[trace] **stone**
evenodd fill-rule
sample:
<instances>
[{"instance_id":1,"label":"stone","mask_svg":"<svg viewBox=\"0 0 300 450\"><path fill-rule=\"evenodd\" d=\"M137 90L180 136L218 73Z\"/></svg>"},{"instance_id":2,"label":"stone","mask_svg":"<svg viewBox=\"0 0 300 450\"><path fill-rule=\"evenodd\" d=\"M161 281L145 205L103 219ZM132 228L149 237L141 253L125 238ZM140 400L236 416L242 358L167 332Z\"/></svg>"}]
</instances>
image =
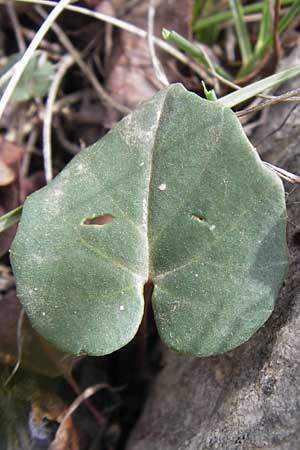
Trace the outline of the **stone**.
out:
<instances>
[{"instance_id":1,"label":"stone","mask_svg":"<svg viewBox=\"0 0 300 450\"><path fill-rule=\"evenodd\" d=\"M289 270L272 316L262 328L246 343L223 355L205 358L194 358L176 354L165 348L163 354L163 363L164 367L153 383L143 412L128 442L126 450L253 450L266 449L295 450L300 448L300 310L300 221L300 186L287 184L288 229L287 233L290 255ZM264 158L291 172L300 174L299 132L300 110L293 112L284 126L276 133L283 120L294 104L285 103L271 108L266 116L268 120L255 133L254 140L260 140L269 133L274 132L265 140L267 149ZM287 67L294 65L299 59L300 51L299 46L288 59ZM285 92L300 85L298 78L280 88Z\"/></svg>"}]
</instances>

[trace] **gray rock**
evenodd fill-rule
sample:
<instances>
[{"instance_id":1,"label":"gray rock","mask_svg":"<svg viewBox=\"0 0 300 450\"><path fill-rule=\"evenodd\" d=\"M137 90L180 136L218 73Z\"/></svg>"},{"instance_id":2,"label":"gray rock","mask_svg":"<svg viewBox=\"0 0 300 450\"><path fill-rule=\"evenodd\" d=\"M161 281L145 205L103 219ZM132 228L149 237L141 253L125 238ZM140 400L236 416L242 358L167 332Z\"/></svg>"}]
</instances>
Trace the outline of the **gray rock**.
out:
<instances>
[{"instance_id":1,"label":"gray rock","mask_svg":"<svg viewBox=\"0 0 300 450\"><path fill-rule=\"evenodd\" d=\"M299 285L300 237L300 186L287 185L287 200L289 219L287 234L290 252L290 264L288 274L271 318L247 343L224 355L199 359L176 354L167 349L164 352L164 368L158 376L152 387L143 413L127 445L127 450L251 450L267 449L294 450L300 449L300 293ZM265 155L279 166L294 173L300 173L299 131L300 123L300 107L294 111L285 125L265 141ZM288 112L293 106L289 103L272 108L268 113L268 121L256 133L257 140L278 128ZM294 65L300 54L299 48L289 59L288 66ZM283 91L299 86L299 79L285 86Z\"/></svg>"}]
</instances>

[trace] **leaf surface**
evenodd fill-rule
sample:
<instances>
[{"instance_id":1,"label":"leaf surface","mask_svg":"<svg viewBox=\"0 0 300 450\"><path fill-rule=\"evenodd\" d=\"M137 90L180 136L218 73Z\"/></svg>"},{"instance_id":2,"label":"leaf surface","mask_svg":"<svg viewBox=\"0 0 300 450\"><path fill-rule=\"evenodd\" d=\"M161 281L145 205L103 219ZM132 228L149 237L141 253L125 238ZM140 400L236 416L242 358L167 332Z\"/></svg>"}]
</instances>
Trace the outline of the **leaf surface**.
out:
<instances>
[{"instance_id":1,"label":"leaf surface","mask_svg":"<svg viewBox=\"0 0 300 450\"><path fill-rule=\"evenodd\" d=\"M40 333L63 350L76 353L107 354L123 346L131 340L137 331L143 315L143 286L150 279L154 284L153 307L159 333L164 341L175 350L203 356L227 351L248 339L269 317L285 273L288 259L285 236L286 216L283 187L279 178L263 165L256 152L247 139L237 119L229 108L201 99L178 85L172 85L126 117L100 141L81 153L46 187L30 196L26 202L11 254L19 295L34 325Z\"/></svg>"}]
</instances>

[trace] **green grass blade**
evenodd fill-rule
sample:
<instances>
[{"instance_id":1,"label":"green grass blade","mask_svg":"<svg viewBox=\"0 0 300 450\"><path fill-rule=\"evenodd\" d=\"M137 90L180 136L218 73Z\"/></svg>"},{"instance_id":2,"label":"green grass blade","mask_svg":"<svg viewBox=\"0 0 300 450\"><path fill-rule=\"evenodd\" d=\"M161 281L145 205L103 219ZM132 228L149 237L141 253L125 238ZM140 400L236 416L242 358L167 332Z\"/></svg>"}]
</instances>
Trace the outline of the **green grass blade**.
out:
<instances>
[{"instance_id":1,"label":"green grass blade","mask_svg":"<svg viewBox=\"0 0 300 450\"><path fill-rule=\"evenodd\" d=\"M218 100L214 89L208 90L206 86L204 81L202 81L203 91L205 96L207 100L214 101Z\"/></svg>"},{"instance_id":2,"label":"green grass blade","mask_svg":"<svg viewBox=\"0 0 300 450\"><path fill-rule=\"evenodd\" d=\"M300 9L300 1L298 0L296 0L288 11L282 18L279 23L279 25L278 30L280 34L285 30L293 19L296 14L299 13Z\"/></svg>"},{"instance_id":3,"label":"green grass blade","mask_svg":"<svg viewBox=\"0 0 300 450\"><path fill-rule=\"evenodd\" d=\"M245 23L244 18L242 7L240 0L229 0L230 5L232 12L236 30L240 50L242 59L242 66L246 66L252 57L252 51L248 31Z\"/></svg>"},{"instance_id":4,"label":"green grass blade","mask_svg":"<svg viewBox=\"0 0 300 450\"><path fill-rule=\"evenodd\" d=\"M253 70L259 61L261 60L273 43L273 34L269 34L269 37L265 41L258 52L254 55L246 66L242 68L238 75L238 78L242 78ZM281 35L286 29L295 16L300 10L300 0L295 0L294 2L288 11L281 19L279 22L278 31Z\"/></svg>"},{"instance_id":5,"label":"green grass blade","mask_svg":"<svg viewBox=\"0 0 300 450\"><path fill-rule=\"evenodd\" d=\"M176 32L167 30L168 29L162 29L162 35L165 40L174 44L178 48L183 51L190 56L203 65L207 68L209 68L209 64L207 60L207 56L202 52L201 48L194 45L189 41ZM229 80L233 79L223 68L217 65L214 65L214 70L220 75Z\"/></svg>"},{"instance_id":6,"label":"green grass blade","mask_svg":"<svg viewBox=\"0 0 300 450\"><path fill-rule=\"evenodd\" d=\"M193 21L199 16L203 9L204 3L205 5L205 0L194 0L192 10L192 19Z\"/></svg>"},{"instance_id":7,"label":"green grass blade","mask_svg":"<svg viewBox=\"0 0 300 450\"><path fill-rule=\"evenodd\" d=\"M214 0L203 0L202 1L195 0L194 6L197 2L197 8L194 8L194 12L192 22L193 24L198 17L206 17L214 13L217 5L221 2ZM219 27L213 25L206 29L198 32L196 37L200 42L205 43L210 46L214 44L219 34Z\"/></svg>"},{"instance_id":8,"label":"green grass blade","mask_svg":"<svg viewBox=\"0 0 300 450\"><path fill-rule=\"evenodd\" d=\"M212 26L215 26L233 18L232 11L227 10L212 15L208 17L204 17L197 20L193 23L193 31L196 32L203 30ZM264 7L264 2L257 2L259 3L250 4L243 7L242 8L243 15L262 12ZM281 0L281 6L288 6L294 3L295 0Z\"/></svg>"},{"instance_id":9,"label":"green grass blade","mask_svg":"<svg viewBox=\"0 0 300 450\"><path fill-rule=\"evenodd\" d=\"M254 53L257 54L263 46L265 42L268 38L270 34L272 20L269 0L264 0L263 4L262 17L260 28L256 44Z\"/></svg>"},{"instance_id":10,"label":"green grass blade","mask_svg":"<svg viewBox=\"0 0 300 450\"><path fill-rule=\"evenodd\" d=\"M300 66L295 66L279 73L265 78L264 79L251 84L240 89L217 100L217 101L225 106L233 107L253 97L274 86L280 84L285 81L295 76L300 74Z\"/></svg>"},{"instance_id":11,"label":"green grass blade","mask_svg":"<svg viewBox=\"0 0 300 450\"><path fill-rule=\"evenodd\" d=\"M170 31L166 29L162 29L162 35L164 39L176 45L176 47L183 51L187 54L195 59L206 67L208 66L206 58L201 49L195 46L190 42L175 31Z\"/></svg>"},{"instance_id":12,"label":"green grass blade","mask_svg":"<svg viewBox=\"0 0 300 450\"><path fill-rule=\"evenodd\" d=\"M4 215L0 217L0 233L6 230L18 222L20 219L22 211L23 206L20 206L10 211Z\"/></svg>"}]
</instances>

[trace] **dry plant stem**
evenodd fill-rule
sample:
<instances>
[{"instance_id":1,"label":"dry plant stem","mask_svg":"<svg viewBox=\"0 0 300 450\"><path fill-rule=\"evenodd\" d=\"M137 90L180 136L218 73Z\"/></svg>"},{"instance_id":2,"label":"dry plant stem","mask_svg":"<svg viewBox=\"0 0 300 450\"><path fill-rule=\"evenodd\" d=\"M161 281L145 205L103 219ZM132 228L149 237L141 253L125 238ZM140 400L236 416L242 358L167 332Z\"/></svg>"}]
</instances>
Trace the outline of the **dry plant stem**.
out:
<instances>
[{"instance_id":1,"label":"dry plant stem","mask_svg":"<svg viewBox=\"0 0 300 450\"><path fill-rule=\"evenodd\" d=\"M59 40L62 44L68 51L81 70L90 82L94 88L101 101L104 102L120 112L122 114L127 114L131 111L128 108L116 101L111 97L109 95L100 84L95 75L89 67L83 60L80 53L77 51L67 36L61 28L55 22L51 26L53 30L56 34ZM46 11L40 6L36 6L36 9L41 16L46 18L47 14Z\"/></svg>"},{"instance_id":2,"label":"dry plant stem","mask_svg":"<svg viewBox=\"0 0 300 450\"><path fill-rule=\"evenodd\" d=\"M264 165L272 170L283 179L293 184L298 183L296 184L300 184L300 176L293 174L283 169L266 162L264 162Z\"/></svg>"},{"instance_id":3,"label":"dry plant stem","mask_svg":"<svg viewBox=\"0 0 300 450\"><path fill-rule=\"evenodd\" d=\"M62 55L62 50L60 45L56 43L52 43L47 40L46 41L45 37L38 47L42 50L46 50L48 55L53 59L55 60L59 59ZM33 39L34 35L34 31L23 26L22 25L21 30L22 34L26 39L31 40Z\"/></svg>"},{"instance_id":4,"label":"dry plant stem","mask_svg":"<svg viewBox=\"0 0 300 450\"><path fill-rule=\"evenodd\" d=\"M4 386L7 386L14 376L18 370L20 366L22 357L23 337L22 332L22 328L24 321L25 313L23 308L22 308L19 315L17 326L17 342L18 358L16 363L11 373L7 379L4 384Z\"/></svg>"},{"instance_id":5,"label":"dry plant stem","mask_svg":"<svg viewBox=\"0 0 300 450\"><path fill-rule=\"evenodd\" d=\"M107 422L106 418L102 415L88 398L84 398L82 401L87 408L94 417L99 427L103 428L106 424ZM82 394L79 387L72 375L65 375L65 377L68 382L72 388L73 390L78 396Z\"/></svg>"},{"instance_id":6,"label":"dry plant stem","mask_svg":"<svg viewBox=\"0 0 300 450\"><path fill-rule=\"evenodd\" d=\"M127 2L119 8L117 12L117 16L120 17L124 16L128 11L139 4L142 1L140 0L127 0Z\"/></svg>"},{"instance_id":7,"label":"dry plant stem","mask_svg":"<svg viewBox=\"0 0 300 450\"><path fill-rule=\"evenodd\" d=\"M68 5L65 9L85 15L110 24L142 38L146 39L148 32L134 25L111 16L90 10L86 8L73 5ZM166 42L161 39L154 36L153 39L154 43L163 50L181 62L189 67L203 79L205 76L205 72L202 67L192 61L188 57ZM49 6L57 5L56 3L50 0L16 0L23 3L31 3ZM232 86L232 84L218 75L218 79L227 85ZM5 0L0 0L0 4L5 2Z\"/></svg>"},{"instance_id":8,"label":"dry plant stem","mask_svg":"<svg viewBox=\"0 0 300 450\"><path fill-rule=\"evenodd\" d=\"M245 23L251 23L260 22L262 18L262 14L260 13L255 13L251 14L248 14L244 16L244 19ZM234 25L234 21L231 19L230 19L223 22L219 24L220 30L221 30L225 29ZM280 10L280 16L282 16L289 10L286 8L284 8Z\"/></svg>"},{"instance_id":9,"label":"dry plant stem","mask_svg":"<svg viewBox=\"0 0 300 450\"><path fill-rule=\"evenodd\" d=\"M23 55L6 88L0 101L0 120L3 114L10 99L25 69L28 63L32 57L35 51L46 34L51 26L67 5L71 0L60 0L53 9L42 24L28 47Z\"/></svg>"},{"instance_id":10,"label":"dry plant stem","mask_svg":"<svg viewBox=\"0 0 300 450\"><path fill-rule=\"evenodd\" d=\"M56 440L59 440L60 433L64 432L63 431L64 426L67 420L80 405L82 402L86 400L93 395L98 391L101 389L108 389L111 387L110 386L104 383L100 383L85 389L85 391L77 397L68 409L57 431L55 441L52 443L54 444Z\"/></svg>"},{"instance_id":11,"label":"dry plant stem","mask_svg":"<svg viewBox=\"0 0 300 450\"><path fill-rule=\"evenodd\" d=\"M35 127L31 132L29 136L27 145L26 146L26 152L24 157L22 161L21 171L21 175L24 179L28 176L29 166L30 166L31 156L37 140L38 136L38 131Z\"/></svg>"},{"instance_id":12,"label":"dry plant stem","mask_svg":"<svg viewBox=\"0 0 300 450\"><path fill-rule=\"evenodd\" d=\"M249 82L255 78L266 65L268 65L270 56L270 51L268 51L265 55L259 62L256 67L252 72L245 76L241 78L235 80L235 83L242 84L248 83Z\"/></svg>"},{"instance_id":13,"label":"dry plant stem","mask_svg":"<svg viewBox=\"0 0 300 450\"><path fill-rule=\"evenodd\" d=\"M81 150L81 146L79 144L77 145L74 143L70 141L66 135L64 128L60 122L61 121L58 121L55 128L57 138L62 147L70 153L70 154L75 155Z\"/></svg>"},{"instance_id":14,"label":"dry plant stem","mask_svg":"<svg viewBox=\"0 0 300 450\"><path fill-rule=\"evenodd\" d=\"M68 54L63 57L58 69L53 79L52 83L50 87L48 96L45 108L43 130L43 147L44 169L47 184L53 178L52 159L51 131L52 127L52 121L54 110L54 106L58 91L63 78L68 70L75 62L72 56Z\"/></svg>"},{"instance_id":15,"label":"dry plant stem","mask_svg":"<svg viewBox=\"0 0 300 450\"><path fill-rule=\"evenodd\" d=\"M84 89L65 96L64 96L55 102L54 112L58 112L67 107L82 100L83 99L88 97L92 97L93 93L92 89Z\"/></svg>"},{"instance_id":16,"label":"dry plant stem","mask_svg":"<svg viewBox=\"0 0 300 450\"><path fill-rule=\"evenodd\" d=\"M204 46L199 43L197 45L201 50L210 70L210 71L214 78L214 82L213 86L216 92L217 93L218 93L220 89L219 84L219 77L209 56ZM233 88L237 90L240 87L233 83Z\"/></svg>"},{"instance_id":17,"label":"dry plant stem","mask_svg":"<svg viewBox=\"0 0 300 450\"><path fill-rule=\"evenodd\" d=\"M164 86L168 86L169 84L167 77L161 64L157 56L155 51L154 40L154 27L155 9L153 0L150 0L148 10L148 46L151 59L155 75L159 82Z\"/></svg>"},{"instance_id":18,"label":"dry plant stem","mask_svg":"<svg viewBox=\"0 0 300 450\"><path fill-rule=\"evenodd\" d=\"M21 30L17 15L15 10L14 1L10 0L8 0L7 5L7 10L15 32L16 38L20 52L24 52L26 48L26 46Z\"/></svg>"},{"instance_id":19,"label":"dry plant stem","mask_svg":"<svg viewBox=\"0 0 300 450\"><path fill-rule=\"evenodd\" d=\"M293 113L300 105L300 103L294 105L284 118L280 125L280 126L273 130L271 132L264 136L258 141L254 143L255 148L256 147L262 144L262 142L263 142L271 136L281 130L285 125L290 117Z\"/></svg>"},{"instance_id":20,"label":"dry plant stem","mask_svg":"<svg viewBox=\"0 0 300 450\"><path fill-rule=\"evenodd\" d=\"M241 117L246 115L249 114L258 112L267 107L280 103L287 101L294 101L299 102L300 100L300 88L285 93L285 94L275 97L274 97L267 101L259 105L237 112L236 113L237 117Z\"/></svg>"}]
</instances>

